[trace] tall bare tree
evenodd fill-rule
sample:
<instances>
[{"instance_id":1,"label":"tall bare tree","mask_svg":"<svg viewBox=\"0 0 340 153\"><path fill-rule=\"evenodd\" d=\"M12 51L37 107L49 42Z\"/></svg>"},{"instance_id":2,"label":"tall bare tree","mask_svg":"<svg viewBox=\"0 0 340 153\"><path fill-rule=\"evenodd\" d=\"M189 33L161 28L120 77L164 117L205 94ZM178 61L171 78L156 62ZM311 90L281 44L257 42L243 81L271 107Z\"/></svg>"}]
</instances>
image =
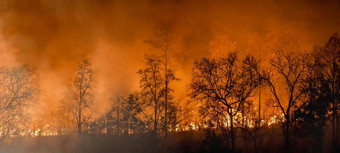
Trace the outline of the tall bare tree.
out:
<instances>
[{"instance_id":1,"label":"tall bare tree","mask_svg":"<svg viewBox=\"0 0 340 153\"><path fill-rule=\"evenodd\" d=\"M165 86L164 91L164 104L165 108L164 113L164 126L165 134L167 134L168 128L168 117L169 111L168 113L169 87L169 81L171 81L170 75L171 71L168 67L169 55L168 57L169 52L173 49L174 38L173 37L173 23L171 22L160 22L155 28L155 30L151 39L144 41L149 44L154 48L159 49L163 52L164 61L163 59L164 65L164 82Z\"/></svg>"},{"instance_id":2,"label":"tall bare tree","mask_svg":"<svg viewBox=\"0 0 340 153\"><path fill-rule=\"evenodd\" d=\"M92 70L90 62L87 60L83 60L77 65L77 69L75 75L75 76L69 87L68 92L70 94L71 98L68 104L67 104L70 108L76 121L77 130L79 134L83 134L83 129L89 120L91 116L91 111L90 107L93 99L93 85L94 87L93 78L93 70Z\"/></svg>"},{"instance_id":3,"label":"tall bare tree","mask_svg":"<svg viewBox=\"0 0 340 153\"><path fill-rule=\"evenodd\" d=\"M146 63L147 67L138 71L139 77L140 75L140 86L142 90L141 93L145 100L153 109L153 131L156 133L158 129L159 117L160 110L161 104L161 99L164 95L164 80L161 73L161 61L159 58L155 57L147 57L146 59Z\"/></svg>"},{"instance_id":4,"label":"tall bare tree","mask_svg":"<svg viewBox=\"0 0 340 153\"><path fill-rule=\"evenodd\" d=\"M169 111L165 111L166 108L170 105L169 101L166 103L164 98L166 94L166 86L168 95L166 99L170 100L172 99L171 92L173 91L171 88L167 87L165 83L164 82L165 78L163 76L164 72L162 66L162 58L154 56L150 56L146 58L146 68L142 69L139 70L138 73L140 77L140 86L142 90L141 92L141 96L143 97L147 104L153 108L153 132L157 132L159 124L163 122L163 123L168 122L168 118L165 118L165 114L169 114ZM169 68L168 70L167 76L166 78L170 81L175 80L177 79L174 74ZM159 114L164 111L164 112L167 112L163 114Z\"/></svg>"},{"instance_id":5,"label":"tall bare tree","mask_svg":"<svg viewBox=\"0 0 340 153\"><path fill-rule=\"evenodd\" d=\"M261 84L263 77L259 71L258 61L254 59L254 57L248 55L242 62L237 57L236 52L230 52L227 57L218 59L211 59L203 58L199 61L195 61L193 71L193 77L191 85L191 95L194 99L206 101L211 104L208 106L221 108L216 111L224 117L226 115L230 122L230 130L231 148L233 152L235 149L235 131L234 122L235 116L240 110L243 103L250 97L252 92Z\"/></svg>"},{"instance_id":6,"label":"tall bare tree","mask_svg":"<svg viewBox=\"0 0 340 153\"><path fill-rule=\"evenodd\" d=\"M285 137L286 151L289 152L291 151L291 141L290 134L291 136L292 116L293 110L297 107L299 99L302 95L304 91L303 89L304 77L305 73L307 69L305 59L303 55L295 52L285 52L281 50L275 53L275 57L270 61L271 65L275 71L267 80L270 90L275 99L272 102L272 106L280 108L284 118L282 129ZM284 92L278 92L282 90Z\"/></svg>"}]
</instances>

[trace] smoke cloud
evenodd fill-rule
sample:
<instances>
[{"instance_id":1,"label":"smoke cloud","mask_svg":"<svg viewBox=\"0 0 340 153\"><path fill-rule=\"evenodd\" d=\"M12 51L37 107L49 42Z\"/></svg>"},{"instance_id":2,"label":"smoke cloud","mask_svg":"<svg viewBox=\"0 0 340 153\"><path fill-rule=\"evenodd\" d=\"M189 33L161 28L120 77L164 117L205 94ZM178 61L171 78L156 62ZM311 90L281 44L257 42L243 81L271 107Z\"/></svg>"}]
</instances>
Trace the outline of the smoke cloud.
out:
<instances>
[{"instance_id":1,"label":"smoke cloud","mask_svg":"<svg viewBox=\"0 0 340 153\"><path fill-rule=\"evenodd\" d=\"M183 99L190 77L193 60L205 56L212 56L217 51L223 49L220 44L230 44L226 47L232 50L237 50L242 54L251 53L265 57L271 50L283 42L295 41L306 51L316 45L321 45L334 33L340 31L340 2L335 0L317 1L285 1L281 0L277 1L224 1L214 0L210 1L184 0L149 0L143 1L135 0L102 0L98 1L84 0L60 0L56 1L42 0L0 0L1 4L0 11L0 59L2 65L12 65L17 63L33 65L38 68L41 80L40 85L42 91L40 97L41 106L47 113L58 102L66 90L66 86L75 69L76 63L83 58L88 58L92 62L96 76L96 85L97 93L95 103L108 103L110 95L125 95L138 90L139 77L136 73L138 69L143 67L144 55L158 52L143 42L152 36L154 26L161 21L171 21L175 23L176 46L172 52L172 64L177 75L182 81L175 83L177 99ZM105 110L99 106L98 110ZM218 54L214 56L222 56Z\"/></svg>"}]
</instances>

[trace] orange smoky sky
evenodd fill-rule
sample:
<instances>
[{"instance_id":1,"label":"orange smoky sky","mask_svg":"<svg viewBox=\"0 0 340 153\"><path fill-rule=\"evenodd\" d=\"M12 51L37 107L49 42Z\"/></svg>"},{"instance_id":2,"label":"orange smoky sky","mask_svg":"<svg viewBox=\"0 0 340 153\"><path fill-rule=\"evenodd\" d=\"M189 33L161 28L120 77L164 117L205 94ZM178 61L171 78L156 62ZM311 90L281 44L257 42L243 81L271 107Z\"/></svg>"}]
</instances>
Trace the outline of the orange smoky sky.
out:
<instances>
[{"instance_id":1,"label":"orange smoky sky","mask_svg":"<svg viewBox=\"0 0 340 153\"><path fill-rule=\"evenodd\" d=\"M40 74L40 85L41 91L39 100L43 108L47 109L59 101L66 90L66 85L73 73L77 62L84 58L90 59L96 74L96 103L107 103L112 95L125 95L138 91L139 78L136 72L143 67L145 55L158 52L143 42L152 36L155 25L161 21L172 21L175 26L176 46L172 51L172 64L178 77L182 80L174 84L176 91L176 99L184 99L187 86L190 81L191 69L193 60L205 56L220 56L220 52L236 50L242 54L247 53L260 54L264 57L269 54L271 49L283 42L296 41L301 47L307 50L316 45L321 45L334 33L340 31L340 2L335 0L327 0L323 1L311 0L288 1L284 0L270 1L263 0L257 1L188 0L101 0L97 1L89 0L0 0L0 55L1 65L27 64L37 67Z\"/></svg>"}]
</instances>

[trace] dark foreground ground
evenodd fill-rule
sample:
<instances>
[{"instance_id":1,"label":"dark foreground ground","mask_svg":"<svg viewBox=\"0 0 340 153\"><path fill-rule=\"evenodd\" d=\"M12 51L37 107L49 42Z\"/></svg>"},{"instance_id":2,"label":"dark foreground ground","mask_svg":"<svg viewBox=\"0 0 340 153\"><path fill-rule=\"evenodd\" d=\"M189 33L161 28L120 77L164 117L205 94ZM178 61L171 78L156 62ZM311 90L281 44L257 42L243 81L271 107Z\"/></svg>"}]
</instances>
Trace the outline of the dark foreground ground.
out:
<instances>
[{"instance_id":1,"label":"dark foreground ground","mask_svg":"<svg viewBox=\"0 0 340 153\"><path fill-rule=\"evenodd\" d=\"M69 136L31 137L22 138L15 140L8 144L2 144L0 147L0 153L210 153L231 152L225 145L225 140L222 136L217 136L208 132L204 131L199 132L196 131L184 132L169 134L165 142L162 136L157 138L151 135L129 136L103 136L105 135L97 136L92 135L78 136ZM262 153L277 153L284 152L282 138L278 130L273 129L270 133L258 138L258 150ZM254 140L250 137L245 138L243 137L238 137L236 145L237 147L236 152L243 153L254 153ZM296 152L314 152L305 141L296 141L295 148ZM330 142L327 135L324 142L323 152L330 152L329 147Z\"/></svg>"}]
</instances>

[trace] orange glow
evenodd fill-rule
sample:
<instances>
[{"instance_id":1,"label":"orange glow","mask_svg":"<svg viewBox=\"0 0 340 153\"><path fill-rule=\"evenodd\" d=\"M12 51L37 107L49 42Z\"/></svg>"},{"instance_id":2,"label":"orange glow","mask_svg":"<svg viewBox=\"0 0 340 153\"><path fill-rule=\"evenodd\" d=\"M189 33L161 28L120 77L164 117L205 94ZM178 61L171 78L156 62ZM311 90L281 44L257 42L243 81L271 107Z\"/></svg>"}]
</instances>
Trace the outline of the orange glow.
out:
<instances>
[{"instance_id":1,"label":"orange glow","mask_svg":"<svg viewBox=\"0 0 340 153\"><path fill-rule=\"evenodd\" d=\"M255 89L247 100L251 100L251 105L243 115L238 109L233 124L223 108L216 108L219 114L213 114L211 110L201 110L205 100L196 101L190 95L190 83L192 83L192 70L194 61L203 57L219 59L225 57L231 52L237 52L241 60L249 53L260 61L261 70L268 71L277 80L278 94L285 109L289 100L283 81L276 78L276 73L270 65L270 61L277 50L284 49L295 52L312 52L315 45L322 46L331 34L340 31L339 1L322 2L318 1L309 2L301 1L297 2L265 1L261 3L256 1L198 1L190 0L178 1L174 0L156 1L151 0L128 2L123 0L113 1L58 1L41 0L37 1L19 0L0 0L0 24L0 71L18 66L27 65L36 71L37 88L33 96L17 102L28 101L19 109L20 113L10 110L0 112L0 118L11 118L8 122L1 120L0 136L15 135L36 137L75 134L81 128L91 134L133 134L132 130L145 132L166 130L178 132L222 127L228 129L232 125L239 127L255 128L259 125L268 127L285 121L281 109L266 104L275 100L267 84L262 86L262 95ZM166 107L170 113L170 107L163 102L164 97L159 99L157 117L151 108L153 104L147 103L154 100L142 94L141 79L137 71L146 67L144 57L152 55L163 60L164 53L159 44L152 46L144 42L155 35L161 40L169 38L159 34L155 27L162 22L173 23L172 40L167 51L169 63L166 67L171 68L178 80L170 82L168 91L161 85L160 95L169 92L173 114L164 113ZM74 82L79 80L75 79L77 64L84 59L88 59L93 71L93 84L91 93L84 93L89 99L80 100L69 90ZM136 105L125 99L131 94L136 97ZM159 117L158 126L152 127L157 123L149 120ZM161 68L159 78L164 79L163 72L169 73ZM0 103L10 98L1 95ZM89 109L79 114L80 107ZM138 114L132 117L125 112L132 112ZM1 87L7 87L1 81L6 79L0 78ZM167 115L177 120L166 120ZM112 100L116 97L123 97L119 100ZM136 130L137 125L144 128ZM6 92L1 88L0 94ZM163 61L157 66L162 67ZM81 104L75 106L75 101ZM12 120L18 120L15 124Z\"/></svg>"}]
</instances>

